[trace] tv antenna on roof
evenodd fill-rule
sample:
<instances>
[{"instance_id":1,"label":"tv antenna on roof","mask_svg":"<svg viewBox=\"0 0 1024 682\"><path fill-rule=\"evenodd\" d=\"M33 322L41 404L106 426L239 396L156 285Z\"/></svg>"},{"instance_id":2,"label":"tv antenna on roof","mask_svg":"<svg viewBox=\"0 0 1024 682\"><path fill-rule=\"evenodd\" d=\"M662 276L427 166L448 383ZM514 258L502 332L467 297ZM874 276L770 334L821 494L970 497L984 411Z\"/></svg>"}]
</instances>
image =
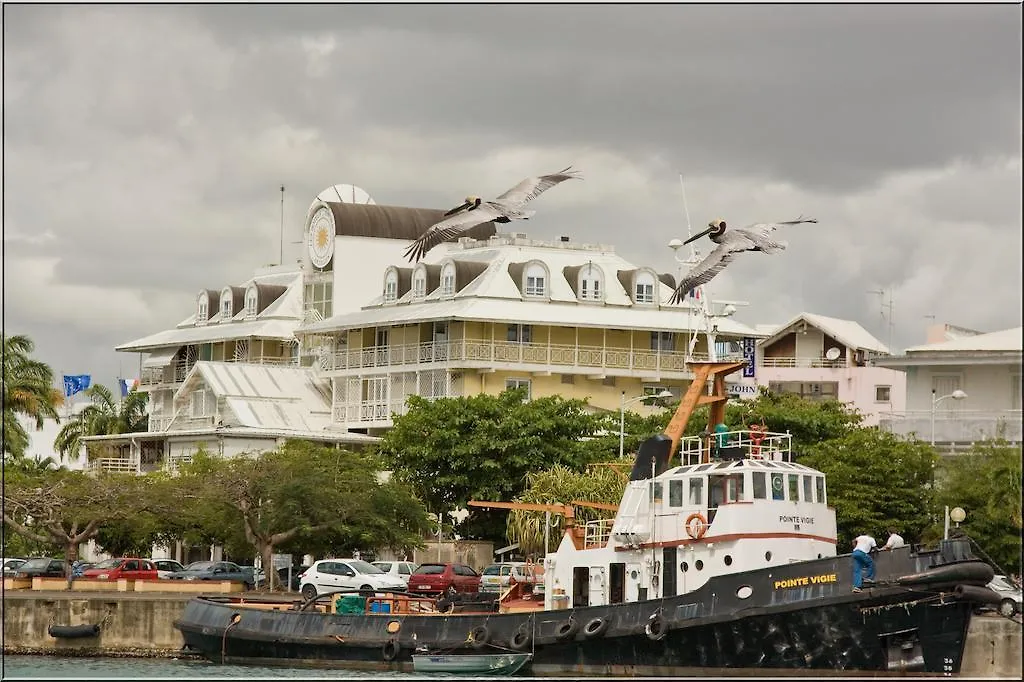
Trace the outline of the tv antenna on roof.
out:
<instances>
[{"instance_id":1,"label":"tv antenna on roof","mask_svg":"<svg viewBox=\"0 0 1024 682\"><path fill-rule=\"evenodd\" d=\"M888 292L888 303L885 302L885 290L881 289L877 290L870 290L866 293L880 295L880 312L883 323L888 322L888 340L887 344L891 353L892 349L892 341L894 329L894 322L893 311L894 309L892 289L890 288ZM888 317L886 314L886 309L888 312Z\"/></svg>"}]
</instances>

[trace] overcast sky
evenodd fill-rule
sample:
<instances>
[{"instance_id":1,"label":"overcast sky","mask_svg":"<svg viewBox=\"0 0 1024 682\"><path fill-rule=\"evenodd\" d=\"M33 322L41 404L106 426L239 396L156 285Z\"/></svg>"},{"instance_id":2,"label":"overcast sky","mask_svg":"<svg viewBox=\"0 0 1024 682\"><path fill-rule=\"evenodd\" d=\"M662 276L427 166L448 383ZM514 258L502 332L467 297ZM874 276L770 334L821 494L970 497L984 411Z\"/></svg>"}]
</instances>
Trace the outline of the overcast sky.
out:
<instances>
[{"instance_id":1,"label":"overcast sky","mask_svg":"<svg viewBox=\"0 0 1024 682\"><path fill-rule=\"evenodd\" d=\"M256 267L279 259L279 185L286 185L285 261L299 259L304 215L316 192L337 182L361 185L381 204L449 208L471 193L491 198L525 177L575 165L587 180L561 185L536 201L537 216L524 226L531 237L609 243L632 262L674 271L668 240L687 234L678 174L682 171L694 230L719 217L734 226L811 215L821 222L786 229L789 249L780 255L744 254L712 283L713 297L750 302L737 316L748 324L782 322L803 311L856 320L886 343L877 288L893 292L896 350L922 342L929 318L987 331L1021 325L1021 6L944 6L287 6L4 6L4 331L28 334L56 373L86 373L113 388L120 368L134 376L139 356L114 353L113 346L172 326L192 313L197 290L245 281Z\"/></svg>"}]
</instances>

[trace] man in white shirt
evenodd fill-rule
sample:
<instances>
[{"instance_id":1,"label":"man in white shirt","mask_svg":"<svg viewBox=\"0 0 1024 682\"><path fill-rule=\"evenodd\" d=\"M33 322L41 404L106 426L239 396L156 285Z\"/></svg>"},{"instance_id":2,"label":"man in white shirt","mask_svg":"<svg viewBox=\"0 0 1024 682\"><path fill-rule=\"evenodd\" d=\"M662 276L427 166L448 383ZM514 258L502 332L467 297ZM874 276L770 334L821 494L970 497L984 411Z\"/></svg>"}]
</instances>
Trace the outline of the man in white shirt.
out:
<instances>
[{"instance_id":1,"label":"man in white shirt","mask_svg":"<svg viewBox=\"0 0 1024 682\"><path fill-rule=\"evenodd\" d=\"M872 559L869 555L870 552L878 548L875 539L868 535L862 535L857 537L853 541L853 545L854 549L852 553L853 563L853 592L861 592L862 578L862 573L863 569L867 569L867 576L862 581L874 582L875 572L875 567Z\"/></svg>"},{"instance_id":2,"label":"man in white shirt","mask_svg":"<svg viewBox=\"0 0 1024 682\"><path fill-rule=\"evenodd\" d=\"M897 532L893 527L888 529L889 536L886 543L881 549L884 550L889 550L905 546L905 540Z\"/></svg>"}]
</instances>

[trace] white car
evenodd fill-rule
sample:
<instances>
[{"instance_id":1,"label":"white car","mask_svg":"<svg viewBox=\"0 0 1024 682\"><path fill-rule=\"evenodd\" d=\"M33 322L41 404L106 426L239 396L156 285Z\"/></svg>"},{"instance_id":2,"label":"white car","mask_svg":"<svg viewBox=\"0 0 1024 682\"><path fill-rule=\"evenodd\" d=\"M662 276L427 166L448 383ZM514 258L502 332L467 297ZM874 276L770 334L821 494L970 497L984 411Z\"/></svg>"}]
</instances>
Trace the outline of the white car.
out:
<instances>
[{"instance_id":1,"label":"white car","mask_svg":"<svg viewBox=\"0 0 1024 682\"><path fill-rule=\"evenodd\" d=\"M170 559L150 559L156 566L159 579L167 579L173 573L185 570L184 569L183 565L178 561Z\"/></svg>"},{"instance_id":2,"label":"white car","mask_svg":"<svg viewBox=\"0 0 1024 682\"><path fill-rule=\"evenodd\" d=\"M391 577L400 579L407 587L411 575L416 567L416 563L405 561L376 561L371 563Z\"/></svg>"},{"instance_id":3,"label":"white car","mask_svg":"<svg viewBox=\"0 0 1024 682\"><path fill-rule=\"evenodd\" d=\"M389 575L366 561L354 559L326 559L317 561L300 576L300 591L304 598L310 599L319 594L348 589L373 590L390 589L405 590L406 584L401 579Z\"/></svg>"}]
</instances>

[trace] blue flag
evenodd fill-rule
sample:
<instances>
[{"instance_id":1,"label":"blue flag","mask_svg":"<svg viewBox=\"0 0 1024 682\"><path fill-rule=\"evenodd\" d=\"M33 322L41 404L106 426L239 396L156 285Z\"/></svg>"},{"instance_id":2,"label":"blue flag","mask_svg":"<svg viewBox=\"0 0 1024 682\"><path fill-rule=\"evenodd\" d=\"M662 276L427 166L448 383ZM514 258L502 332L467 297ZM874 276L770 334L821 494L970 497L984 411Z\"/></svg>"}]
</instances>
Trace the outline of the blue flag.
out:
<instances>
[{"instance_id":1,"label":"blue flag","mask_svg":"<svg viewBox=\"0 0 1024 682\"><path fill-rule=\"evenodd\" d=\"M65 397L70 397L89 388L91 381L91 375L63 375Z\"/></svg>"}]
</instances>

